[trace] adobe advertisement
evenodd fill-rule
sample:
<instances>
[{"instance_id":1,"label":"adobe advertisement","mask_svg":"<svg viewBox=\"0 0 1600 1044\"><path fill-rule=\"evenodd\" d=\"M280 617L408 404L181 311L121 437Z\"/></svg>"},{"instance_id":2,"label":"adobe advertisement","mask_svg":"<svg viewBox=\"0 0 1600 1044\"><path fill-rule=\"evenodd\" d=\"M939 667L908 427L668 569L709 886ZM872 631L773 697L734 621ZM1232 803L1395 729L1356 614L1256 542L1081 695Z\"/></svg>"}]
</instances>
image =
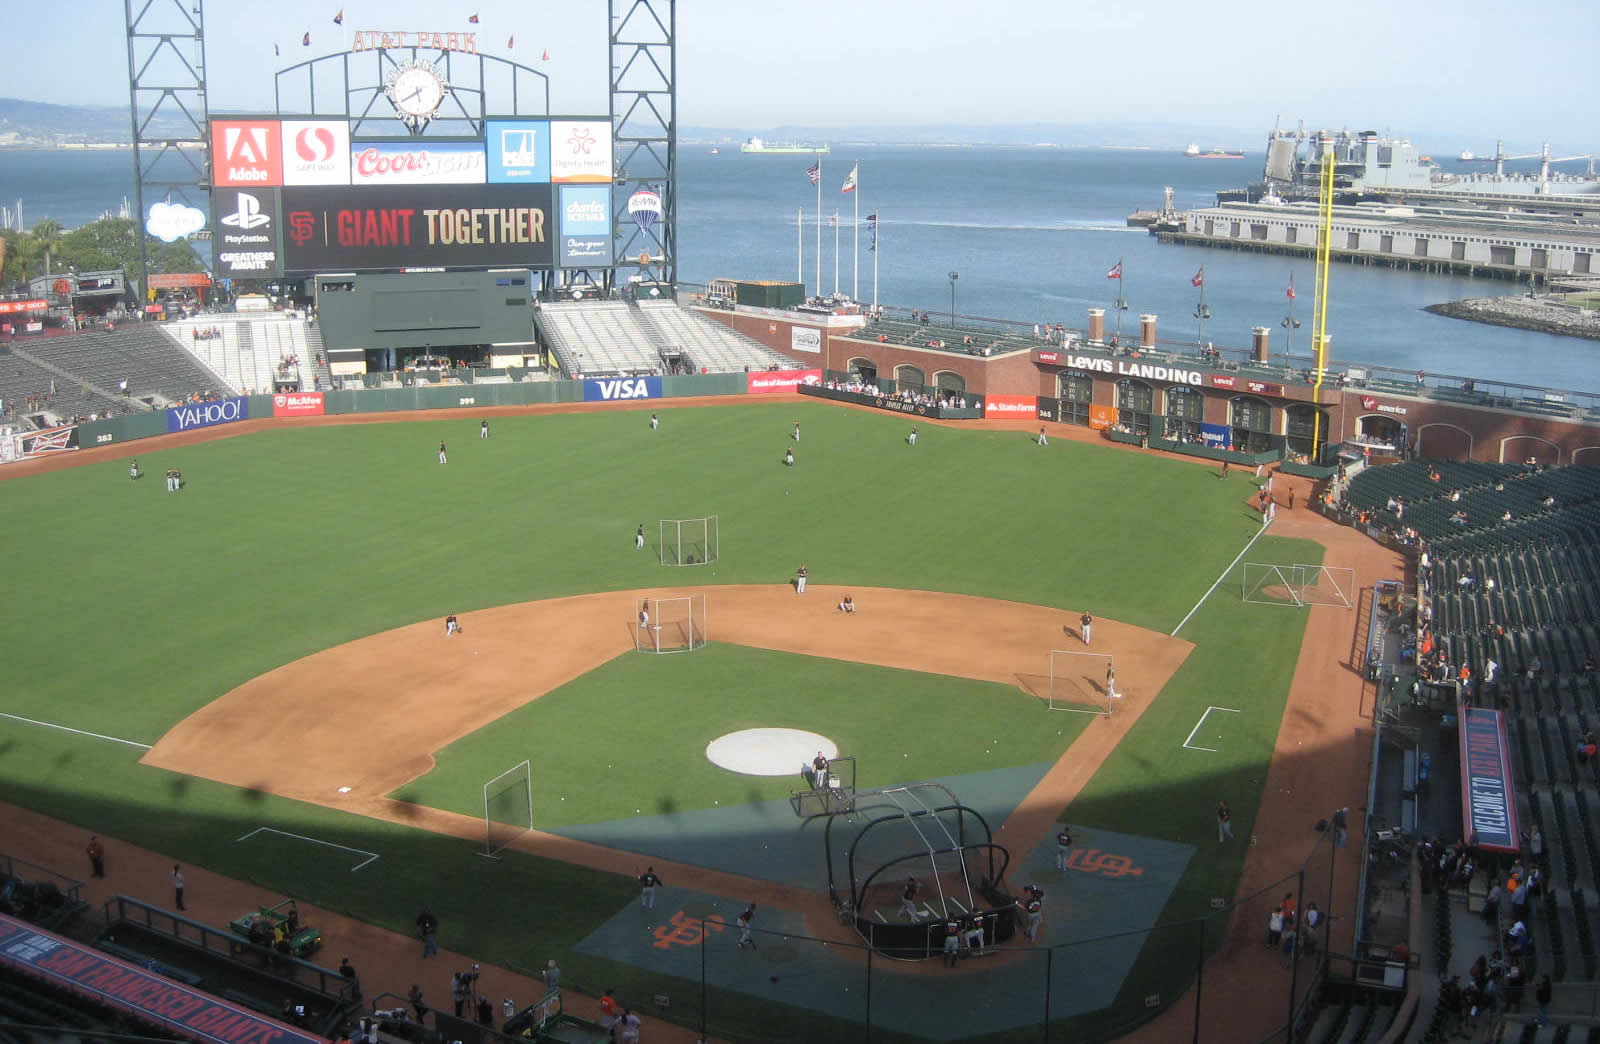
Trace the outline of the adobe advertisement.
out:
<instances>
[{"instance_id":1,"label":"adobe advertisement","mask_svg":"<svg viewBox=\"0 0 1600 1044\"><path fill-rule=\"evenodd\" d=\"M519 184L546 183L550 181L550 122L546 120L507 120L487 122L486 139L488 155L488 182L492 184Z\"/></svg>"},{"instance_id":2,"label":"adobe advertisement","mask_svg":"<svg viewBox=\"0 0 1600 1044\"><path fill-rule=\"evenodd\" d=\"M614 175L612 156L612 129L609 117L585 120L557 120L550 123L550 181L558 183L612 183Z\"/></svg>"},{"instance_id":3,"label":"adobe advertisement","mask_svg":"<svg viewBox=\"0 0 1600 1044\"><path fill-rule=\"evenodd\" d=\"M264 188L282 185L282 165L278 122L274 120L230 120L214 120L211 125L211 162L212 183L214 187L247 187Z\"/></svg>"},{"instance_id":4,"label":"adobe advertisement","mask_svg":"<svg viewBox=\"0 0 1600 1044\"><path fill-rule=\"evenodd\" d=\"M374 186L354 192L340 187L283 189L283 268L290 271L341 270L355 271L425 266L550 268L553 236L550 185Z\"/></svg>"},{"instance_id":5,"label":"adobe advertisement","mask_svg":"<svg viewBox=\"0 0 1600 1044\"><path fill-rule=\"evenodd\" d=\"M276 192L271 189L253 190L214 189L212 208L215 221L213 232L217 275L224 278L258 278L275 274L279 261L278 242L279 217Z\"/></svg>"},{"instance_id":6,"label":"adobe advertisement","mask_svg":"<svg viewBox=\"0 0 1600 1044\"><path fill-rule=\"evenodd\" d=\"M561 186L559 190L560 233L561 237L560 264L565 267L588 267L609 265L612 259L611 186Z\"/></svg>"}]
</instances>

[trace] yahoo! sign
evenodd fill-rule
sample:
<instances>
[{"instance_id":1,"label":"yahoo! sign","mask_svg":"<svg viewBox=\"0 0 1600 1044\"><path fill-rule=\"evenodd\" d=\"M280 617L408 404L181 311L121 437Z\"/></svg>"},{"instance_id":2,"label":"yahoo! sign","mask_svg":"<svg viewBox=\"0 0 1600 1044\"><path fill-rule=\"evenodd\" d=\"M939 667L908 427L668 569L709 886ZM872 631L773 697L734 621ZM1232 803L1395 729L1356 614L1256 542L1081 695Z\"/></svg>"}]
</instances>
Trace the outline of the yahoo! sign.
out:
<instances>
[{"instance_id":1,"label":"yahoo! sign","mask_svg":"<svg viewBox=\"0 0 1600 1044\"><path fill-rule=\"evenodd\" d=\"M172 433L185 431L248 419L248 399L244 397L234 398L175 407L167 410L167 432Z\"/></svg>"}]
</instances>

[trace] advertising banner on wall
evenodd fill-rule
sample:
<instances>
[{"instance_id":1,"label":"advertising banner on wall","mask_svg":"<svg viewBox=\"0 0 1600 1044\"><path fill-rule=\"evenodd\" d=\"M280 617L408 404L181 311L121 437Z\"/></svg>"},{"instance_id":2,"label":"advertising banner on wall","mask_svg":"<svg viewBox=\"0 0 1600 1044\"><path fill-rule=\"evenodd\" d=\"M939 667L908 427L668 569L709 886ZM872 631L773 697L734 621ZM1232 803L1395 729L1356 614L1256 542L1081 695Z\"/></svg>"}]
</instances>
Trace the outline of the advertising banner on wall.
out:
<instances>
[{"instance_id":1,"label":"advertising banner on wall","mask_svg":"<svg viewBox=\"0 0 1600 1044\"><path fill-rule=\"evenodd\" d=\"M283 190L283 267L290 271L352 271L413 267L487 267L550 268L552 259L551 186L542 185L484 185L431 187L383 186L353 191L337 188L291 188Z\"/></svg>"},{"instance_id":2,"label":"advertising banner on wall","mask_svg":"<svg viewBox=\"0 0 1600 1044\"><path fill-rule=\"evenodd\" d=\"M1231 429L1226 425L1202 423L1201 438L1204 445L1220 449L1226 449L1230 447L1231 441Z\"/></svg>"},{"instance_id":3,"label":"advertising banner on wall","mask_svg":"<svg viewBox=\"0 0 1600 1044\"><path fill-rule=\"evenodd\" d=\"M213 233L217 275L226 278L257 278L275 274L279 259L279 218L276 192L272 190L217 189L213 193L213 213L216 223Z\"/></svg>"},{"instance_id":4,"label":"advertising banner on wall","mask_svg":"<svg viewBox=\"0 0 1600 1044\"><path fill-rule=\"evenodd\" d=\"M584 381L584 401L616 401L657 398L661 397L663 388L662 379L656 375L649 377L602 379L588 380Z\"/></svg>"},{"instance_id":5,"label":"advertising banner on wall","mask_svg":"<svg viewBox=\"0 0 1600 1044\"><path fill-rule=\"evenodd\" d=\"M283 185L348 185L351 179L350 171L351 151L349 125L345 120L307 120L303 121L284 121L281 126Z\"/></svg>"},{"instance_id":6,"label":"advertising banner on wall","mask_svg":"<svg viewBox=\"0 0 1600 1044\"><path fill-rule=\"evenodd\" d=\"M546 183L550 181L550 121L520 120L488 121L486 131L486 142L488 153L488 182L492 184L513 184Z\"/></svg>"},{"instance_id":7,"label":"advertising banner on wall","mask_svg":"<svg viewBox=\"0 0 1600 1044\"><path fill-rule=\"evenodd\" d=\"M167 409L167 431L173 433L240 421L248 418L248 400L245 396L182 406Z\"/></svg>"},{"instance_id":8,"label":"advertising banner on wall","mask_svg":"<svg viewBox=\"0 0 1600 1044\"><path fill-rule=\"evenodd\" d=\"M360 144L351 147L350 166L350 183L355 186L374 185L426 185L481 184L486 182L487 165L483 146L475 142L433 142L407 141Z\"/></svg>"},{"instance_id":9,"label":"advertising banner on wall","mask_svg":"<svg viewBox=\"0 0 1600 1044\"><path fill-rule=\"evenodd\" d=\"M1114 427L1118 420L1118 410L1115 406L1089 405L1089 428L1096 430L1108 430Z\"/></svg>"},{"instance_id":10,"label":"advertising banner on wall","mask_svg":"<svg viewBox=\"0 0 1600 1044\"><path fill-rule=\"evenodd\" d=\"M214 187L242 187L265 188L280 186L282 182L281 144L279 126L276 120L214 120L211 124L212 183Z\"/></svg>"},{"instance_id":11,"label":"advertising banner on wall","mask_svg":"<svg viewBox=\"0 0 1600 1044\"><path fill-rule=\"evenodd\" d=\"M798 387L802 385L816 387L822 383L822 372L819 368L808 370L785 370L752 372L747 375L748 394L763 394L796 392Z\"/></svg>"},{"instance_id":12,"label":"advertising banner on wall","mask_svg":"<svg viewBox=\"0 0 1600 1044\"><path fill-rule=\"evenodd\" d=\"M17 439L18 456L23 459L34 458L77 449L79 445L78 438L78 430L76 426L64 426L22 433Z\"/></svg>"},{"instance_id":13,"label":"advertising banner on wall","mask_svg":"<svg viewBox=\"0 0 1600 1044\"><path fill-rule=\"evenodd\" d=\"M558 183L612 183L614 175L612 153L612 128L608 117L585 120L557 120L550 123L550 181Z\"/></svg>"},{"instance_id":14,"label":"advertising banner on wall","mask_svg":"<svg viewBox=\"0 0 1600 1044\"><path fill-rule=\"evenodd\" d=\"M1469 845L1498 852L1518 853L1522 842L1517 816L1516 799L1504 720L1500 712L1466 707L1462 712L1459 733L1463 835Z\"/></svg>"},{"instance_id":15,"label":"advertising banner on wall","mask_svg":"<svg viewBox=\"0 0 1600 1044\"><path fill-rule=\"evenodd\" d=\"M563 267L587 267L610 264L612 259L611 189L609 185L601 186L572 185L559 187L560 234L561 240L559 259Z\"/></svg>"},{"instance_id":16,"label":"advertising banner on wall","mask_svg":"<svg viewBox=\"0 0 1600 1044\"><path fill-rule=\"evenodd\" d=\"M279 417L322 415L326 412L323 392L276 394L273 398L273 417Z\"/></svg>"},{"instance_id":17,"label":"advertising banner on wall","mask_svg":"<svg viewBox=\"0 0 1600 1044\"><path fill-rule=\"evenodd\" d=\"M1036 417L1037 403L1037 396L1007 395L989 395L984 402L985 419L1030 419Z\"/></svg>"},{"instance_id":18,"label":"advertising banner on wall","mask_svg":"<svg viewBox=\"0 0 1600 1044\"><path fill-rule=\"evenodd\" d=\"M797 352L814 353L821 353L822 332L815 329L803 327L791 327L791 349Z\"/></svg>"}]
</instances>

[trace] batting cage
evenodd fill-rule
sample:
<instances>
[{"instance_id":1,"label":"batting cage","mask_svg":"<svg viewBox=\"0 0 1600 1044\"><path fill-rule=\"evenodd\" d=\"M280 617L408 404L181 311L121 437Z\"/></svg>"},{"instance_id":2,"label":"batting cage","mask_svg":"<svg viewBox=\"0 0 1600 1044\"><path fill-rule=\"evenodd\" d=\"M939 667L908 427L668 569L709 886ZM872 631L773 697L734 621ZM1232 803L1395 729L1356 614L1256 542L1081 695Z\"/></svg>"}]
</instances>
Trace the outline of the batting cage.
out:
<instances>
[{"instance_id":1,"label":"batting cage","mask_svg":"<svg viewBox=\"0 0 1600 1044\"><path fill-rule=\"evenodd\" d=\"M635 622L634 626L636 650L651 653L673 653L689 651L703 647L707 640L706 594L701 592L685 596L636 599Z\"/></svg>"},{"instance_id":2,"label":"batting cage","mask_svg":"<svg viewBox=\"0 0 1600 1044\"><path fill-rule=\"evenodd\" d=\"M661 564L667 566L701 565L719 560L720 532L718 515L700 518L659 520L658 550Z\"/></svg>"},{"instance_id":3,"label":"batting cage","mask_svg":"<svg viewBox=\"0 0 1600 1044\"><path fill-rule=\"evenodd\" d=\"M1051 650L1045 691L1035 693L1044 699L1048 710L1068 711L1111 716L1115 698L1121 694L1116 690L1114 658L1109 654L1087 652L1076 650Z\"/></svg>"},{"instance_id":4,"label":"batting cage","mask_svg":"<svg viewBox=\"0 0 1600 1044\"><path fill-rule=\"evenodd\" d=\"M856 794L854 813L828 817L823 835L830 897L843 923L853 924L860 937L877 952L896 959L921 960L941 955L953 924L960 949L977 950L1012 939L1018 927L1016 899L1005 890L1004 879L1010 860L1008 850L993 841L991 827L978 812L961 804L949 789L937 783L919 783Z\"/></svg>"},{"instance_id":5,"label":"batting cage","mask_svg":"<svg viewBox=\"0 0 1600 1044\"><path fill-rule=\"evenodd\" d=\"M1357 597L1355 572L1352 568L1309 564L1278 564L1245 562L1242 571L1242 600L1247 603L1301 607L1316 605L1353 608Z\"/></svg>"},{"instance_id":6,"label":"batting cage","mask_svg":"<svg viewBox=\"0 0 1600 1044\"><path fill-rule=\"evenodd\" d=\"M531 761L526 760L483 784L485 831L485 849L481 854L490 858L498 858L499 853L524 834L532 830L533 822L533 805L531 783Z\"/></svg>"}]
</instances>

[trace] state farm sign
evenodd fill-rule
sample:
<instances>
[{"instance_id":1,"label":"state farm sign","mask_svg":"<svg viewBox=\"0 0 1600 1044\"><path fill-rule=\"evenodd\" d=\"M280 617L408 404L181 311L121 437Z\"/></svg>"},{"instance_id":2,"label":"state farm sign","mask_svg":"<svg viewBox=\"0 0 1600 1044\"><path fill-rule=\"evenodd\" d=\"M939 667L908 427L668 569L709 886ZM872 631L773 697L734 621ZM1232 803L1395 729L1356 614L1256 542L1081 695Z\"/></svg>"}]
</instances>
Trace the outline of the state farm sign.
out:
<instances>
[{"instance_id":1,"label":"state farm sign","mask_svg":"<svg viewBox=\"0 0 1600 1044\"><path fill-rule=\"evenodd\" d=\"M324 395L320 392L279 394L273 396L273 417L320 415L325 413Z\"/></svg>"},{"instance_id":2,"label":"state farm sign","mask_svg":"<svg viewBox=\"0 0 1600 1044\"><path fill-rule=\"evenodd\" d=\"M1035 418L1037 409L1037 396L1001 395L991 395L984 400L984 415L986 419L1003 418Z\"/></svg>"}]
</instances>

